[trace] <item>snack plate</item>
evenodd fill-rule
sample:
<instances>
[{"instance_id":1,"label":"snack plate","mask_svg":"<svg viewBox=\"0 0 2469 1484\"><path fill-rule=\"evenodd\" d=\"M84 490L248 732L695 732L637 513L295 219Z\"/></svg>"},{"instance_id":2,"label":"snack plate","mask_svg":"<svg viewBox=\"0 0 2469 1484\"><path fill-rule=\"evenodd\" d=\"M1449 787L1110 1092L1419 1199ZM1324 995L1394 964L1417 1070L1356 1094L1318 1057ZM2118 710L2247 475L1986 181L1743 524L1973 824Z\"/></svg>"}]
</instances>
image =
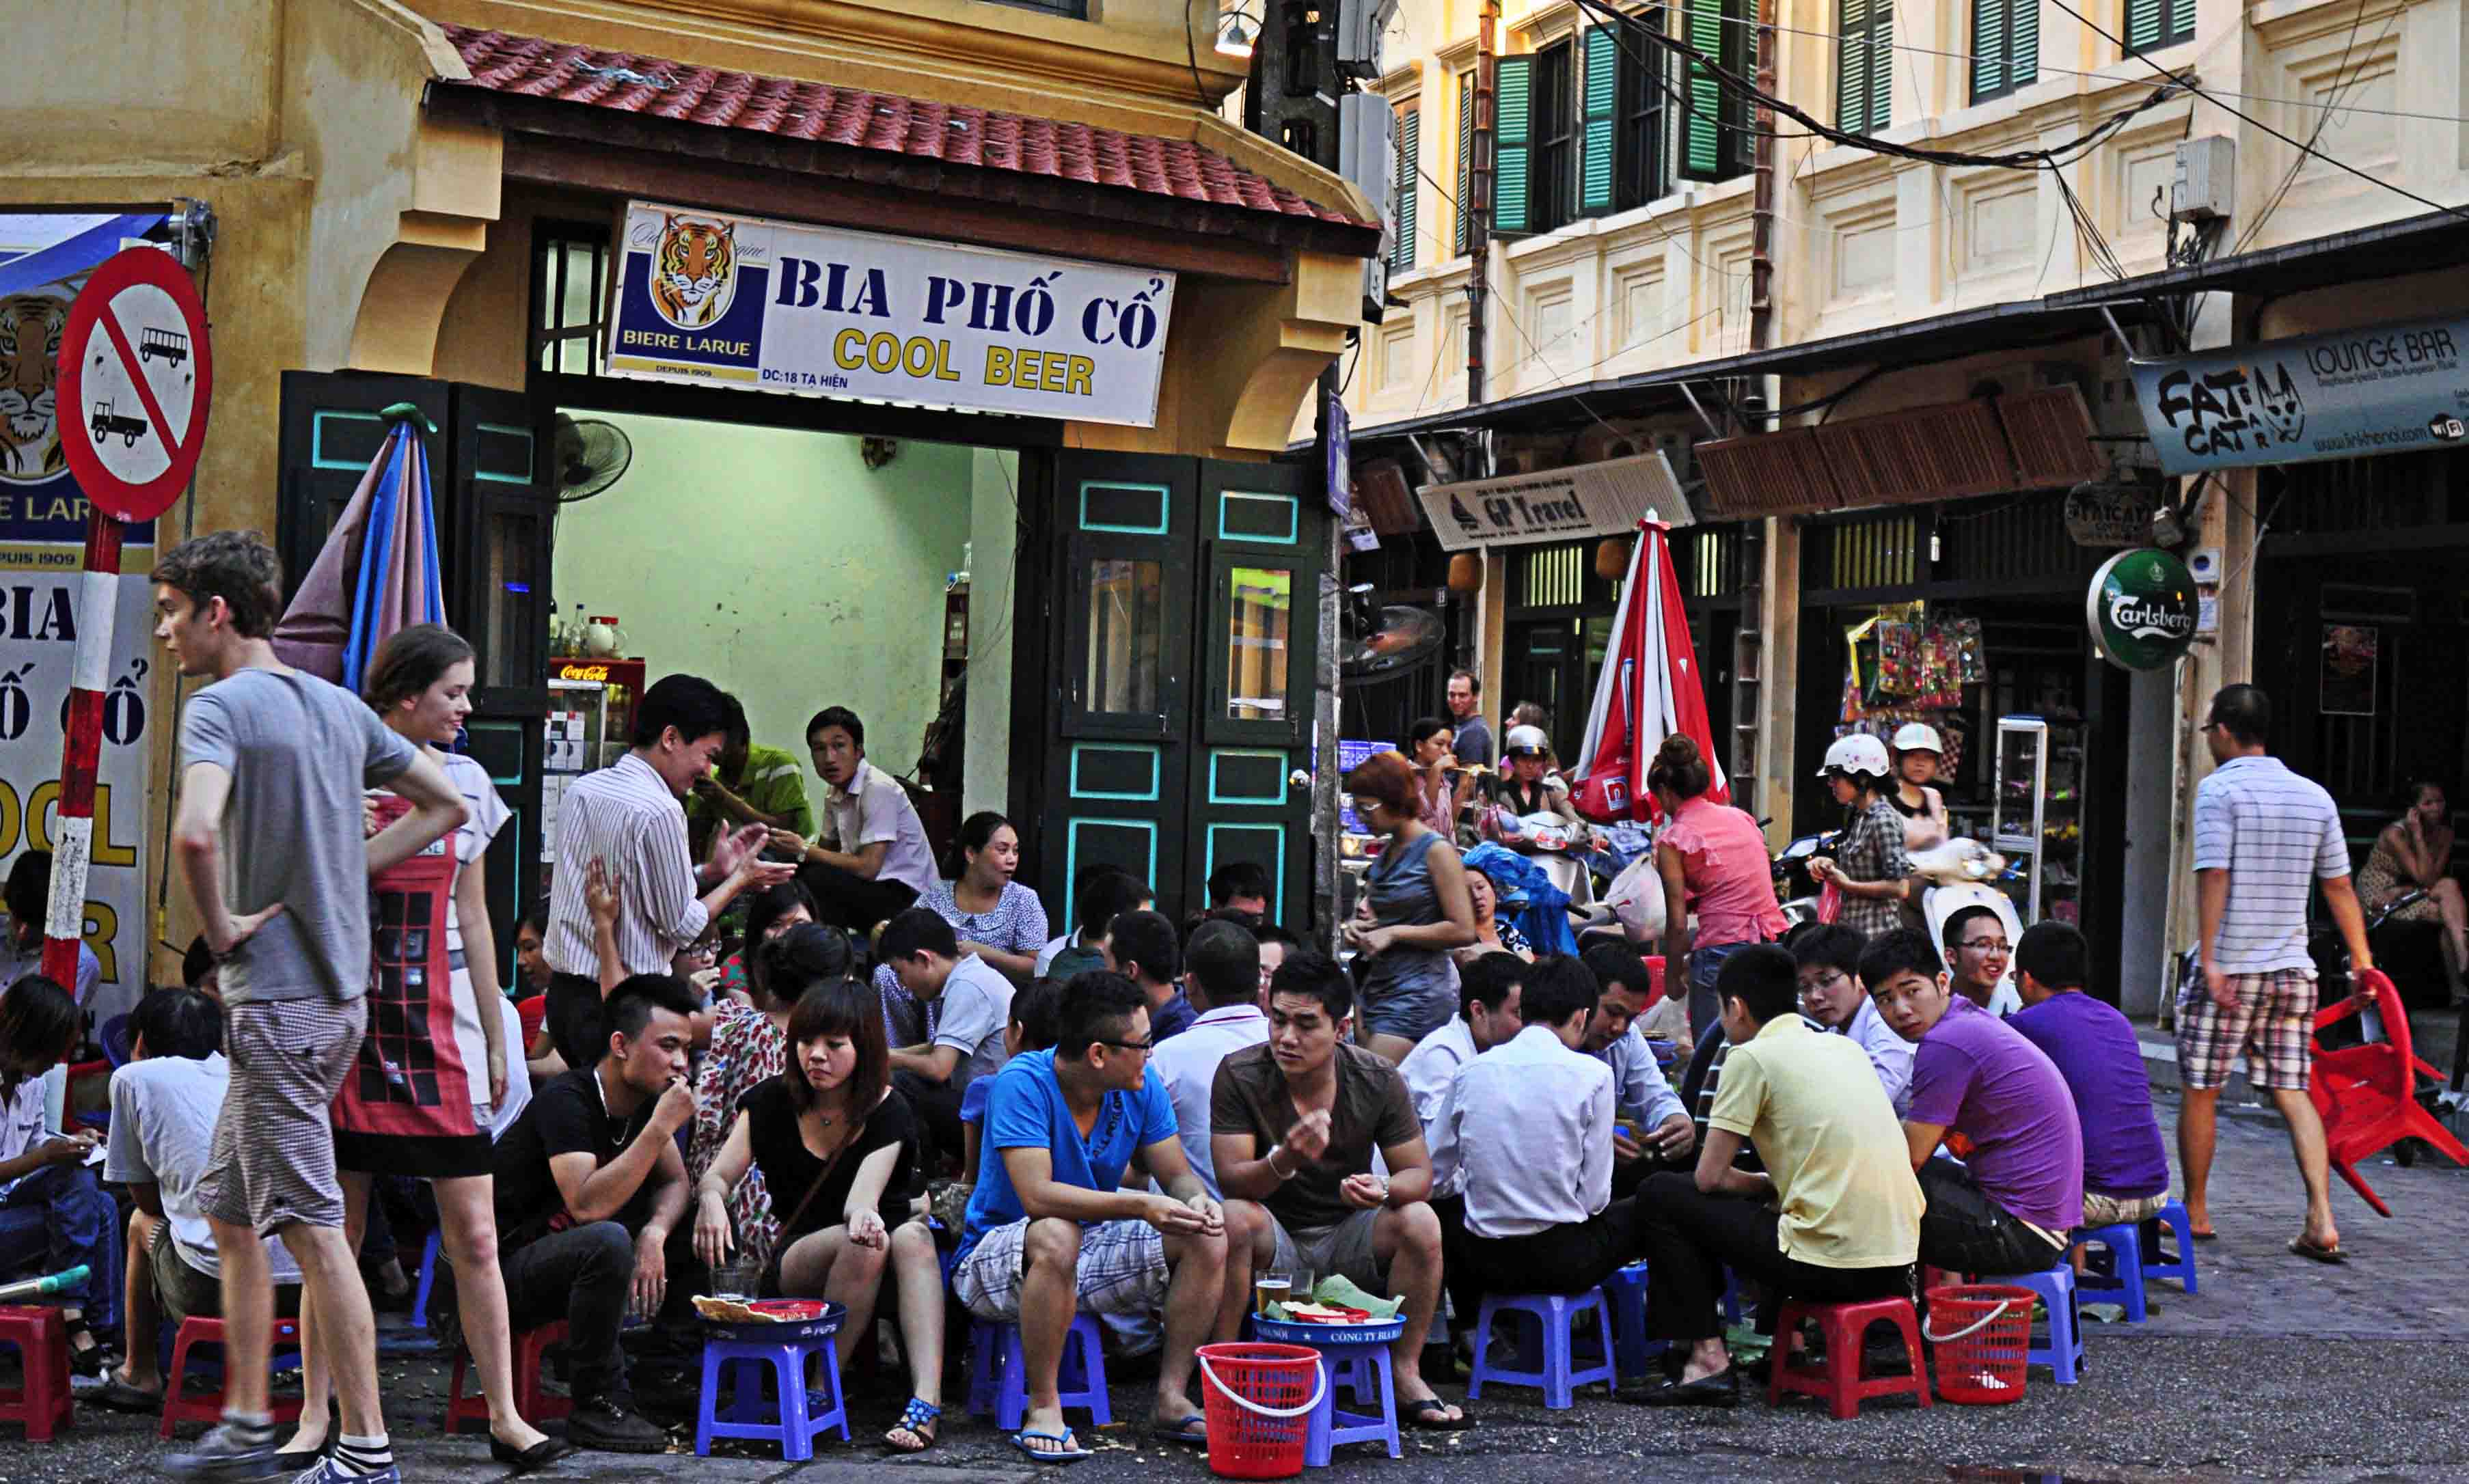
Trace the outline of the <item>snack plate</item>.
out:
<instances>
[{"instance_id":1,"label":"snack plate","mask_svg":"<svg viewBox=\"0 0 2469 1484\"><path fill-rule=\"evenodd\" d=\"M708 1337L735 1340L784 1342L825 1338L837 1333L844 1320L844 1309L837 1303L809 1299L765 1299L735 1306L760 1318L719 1317L705 1311L702 1315Z\"/></svg>"}]
</instances>

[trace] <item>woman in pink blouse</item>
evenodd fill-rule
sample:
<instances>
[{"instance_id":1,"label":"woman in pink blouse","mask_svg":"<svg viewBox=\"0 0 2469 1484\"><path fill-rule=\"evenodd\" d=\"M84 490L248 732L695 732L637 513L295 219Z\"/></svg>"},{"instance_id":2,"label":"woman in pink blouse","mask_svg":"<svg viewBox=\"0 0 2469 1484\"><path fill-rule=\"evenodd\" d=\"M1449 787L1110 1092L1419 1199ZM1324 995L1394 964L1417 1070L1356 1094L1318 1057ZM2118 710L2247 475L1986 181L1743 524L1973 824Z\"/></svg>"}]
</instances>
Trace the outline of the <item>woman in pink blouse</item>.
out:
<instances>
[{"instance_id":1,"label":"woman in pink blouse","mask_svg":"<svg viewBox=\"0 0 2469 1484\"><path fill-rule=\"evenodd\" d=\"M1776 939L1788 925L1774 893L1769 854L1762 832L1750 814L1705 798L1713 774L1693 739L1677 734L1666 738L1648 775L1666 820L1655 844L1657 869L1665 887L1667 917L1663 944L1668 986L1686 985L1691 1035L1701 1035L1719 1011L1714 988L1721 964L1741 948ZM1697 918L1694 933L1689 923L1693 910Z\"/></svg>"}]
</instances>

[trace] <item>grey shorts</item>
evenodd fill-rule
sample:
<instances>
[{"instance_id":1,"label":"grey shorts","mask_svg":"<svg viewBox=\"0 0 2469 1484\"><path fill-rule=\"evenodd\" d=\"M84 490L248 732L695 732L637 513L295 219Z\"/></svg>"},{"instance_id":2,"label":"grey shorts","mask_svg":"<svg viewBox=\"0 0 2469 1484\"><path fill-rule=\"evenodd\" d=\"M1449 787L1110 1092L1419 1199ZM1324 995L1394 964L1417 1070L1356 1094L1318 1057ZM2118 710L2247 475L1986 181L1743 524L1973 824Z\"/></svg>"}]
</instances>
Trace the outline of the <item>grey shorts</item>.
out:
<instances>
[{"instance_id":1,"label":"grey shorts","mask_svg":"<svg viewBox=\"0 0 2469 1484\"><path fill-rule=\"evenodd\" d=\"M1140 1314L1155 1310L1164 1303L1169 1278L1161 1234L1143 1221L1123 1220L1084 1225L1075 1275L1079 1312L1096 1314ZM958 1263L951 1275L952 1291L974 1317L998 1322L1014 1322L1018 1319L1027 1219L987 1231L968 1255Z\"/></svg>"},{"instance_id":2,"label":"grey shorts","mask_svg":"<svg viewBox=\"0 0 2469 1484\"><path fill-rule=\"evenodd\" d=\"M1369 1293L1387 1294L1387 1275L1376 1257L1373 1234L1378 1211L1360 1209L1333 1225L1290 1231L1271 1213L1267 1213L1276 1244L1274 1267L1290 1271L1300 1267L1311 1269L1316 1280L1340 1274Z\"/></svg>"},{"instance_id":3,"label":"grey shorts","mask_svg":"<svg viewBox=\"0 0 2469 1484\"><path fill-rule=\"evenodd\" d=\"M340 1229L344 1224L344 1199L336 1175L332 1105L358 1053L367 1019L366 1002L298 999L250 1002L227 1007L224 1040L231 1077L213 1138L210 1168L199 1183L199 1206L214 1221L269 1235L293 1221Z\"/></svg>"}]
</instances>

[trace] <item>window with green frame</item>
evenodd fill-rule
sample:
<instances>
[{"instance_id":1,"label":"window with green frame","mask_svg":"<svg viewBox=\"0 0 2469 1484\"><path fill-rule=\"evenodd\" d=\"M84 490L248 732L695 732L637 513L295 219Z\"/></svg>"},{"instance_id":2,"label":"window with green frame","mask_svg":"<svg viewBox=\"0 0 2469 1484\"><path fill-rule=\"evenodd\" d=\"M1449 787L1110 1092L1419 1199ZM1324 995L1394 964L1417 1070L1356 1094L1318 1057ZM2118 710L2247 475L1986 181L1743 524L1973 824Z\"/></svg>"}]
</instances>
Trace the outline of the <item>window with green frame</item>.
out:
<instances>
[{"instance_id":1,"label":"window with green frame","mask_svg":"<svg viewBox=\"0 0 2469 1484\"><path fill-rule=\"evenodd\" d=\"M2039 0L1972 0L1971 101L1978 103L2008 95L2037 80Z\"/></svg>"},{"instance_id":2,"label":"window with green frame","mask_svg":"<svg viewBox=\"0 0 2469 1484\"><path fill-rule=\"evenodd\" d=\"M1419 172L1419 105L1409 101L1396 108L1396 165L1393 192L1395 229L1388 263L1392 275L1410 272L1416 264Z\"/></svg>"},{"instance_id":3,"label":"window with green frame","mask_svg":"<svg viewBox=\"0 0 2469 1484\"><path fill-rule=\"evenodd\" d=\"M1471 189L1471 165L1474 147L1475 74L1471 69L1458 75L1458 126L1456 139L1455 209L1454 255L1464 256L1469 249Z\"/></svg>"},{"instance_id":4,"label":"window with green frame","mask_svg":"<svg viewBox=\"0 0 2469 1484\"><path fill-rule=\"evenodd\" d=\"M1838 19L1836 126L1849 133L1865 134L1881 131L1891 124L1891 96L1895 68L1892 42L1892 0L1837 0Z\"/></svg>"},{"instance_id":5,"label":"window with green frame","mask_svg":"<svg viewBox=\"0 0 2469 1484\"><path fill-rule=\"evenodd\" d=\"M2124 0L2124 24L2126 51L2131 56L2190 40L2195 34L2196 0Z\"/></svg>"},{"instance_id":6,"label":"window with green frame","mask_svg":"<svg viewBox=\"0 0 2469 1484\"><path fill-rule=\"evenodd\" d=\"M1754 112L1746 93L1726 83L1715 71L1692 60L1686 64L1680 98L1686 115L1680 155L1680 175L1692 181L1722 181L1747 172L1752 163ZM1694 50L1716 60L1724 70L1744 80L1752 79L1757 65L1753 0L1682 0L1681 34Z\"/></svg>"}]
</instances>

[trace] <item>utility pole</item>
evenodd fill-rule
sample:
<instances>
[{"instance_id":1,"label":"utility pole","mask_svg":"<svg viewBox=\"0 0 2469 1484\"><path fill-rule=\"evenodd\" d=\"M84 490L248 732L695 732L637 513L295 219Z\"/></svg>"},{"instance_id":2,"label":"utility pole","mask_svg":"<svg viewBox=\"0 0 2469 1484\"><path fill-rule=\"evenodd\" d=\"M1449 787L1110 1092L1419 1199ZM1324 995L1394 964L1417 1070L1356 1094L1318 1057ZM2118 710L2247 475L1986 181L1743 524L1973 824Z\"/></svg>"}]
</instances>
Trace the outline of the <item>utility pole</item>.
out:
<instances>
[{"instance_id":1,"label":"utility pole","mask_svg":"<svg viewBox=\"0 0 2469 1484\"><path fill-rule=\"evenodd\" d=\"M1482 0L1478 20L1472 136L1467 179L1468 252L1470 270L1466 337L1468 407L1478 406L1485 400L1486 321L1488 296L1488 270L1495 149L1495 29L1500 16L1500 0ZM1488 467L1477 471L1488 476Z\"/></svg>"},{"instance_id":2,"label":"utility pole","mask_svg":"<svg viewBox=\"0 0 2469 1484\"><path fill-rule=\"evenodd\" d=\"M1776 0L1759 0L1754 36L1758 56L1753 75L1761 99L1752 114L1753 216L1750 265L1750 350L1764 350L1772 346L1772 294L1775 195L1775 113L1764 100L1778 96L1775 36Z\"/></svg>"}]
</instances>

